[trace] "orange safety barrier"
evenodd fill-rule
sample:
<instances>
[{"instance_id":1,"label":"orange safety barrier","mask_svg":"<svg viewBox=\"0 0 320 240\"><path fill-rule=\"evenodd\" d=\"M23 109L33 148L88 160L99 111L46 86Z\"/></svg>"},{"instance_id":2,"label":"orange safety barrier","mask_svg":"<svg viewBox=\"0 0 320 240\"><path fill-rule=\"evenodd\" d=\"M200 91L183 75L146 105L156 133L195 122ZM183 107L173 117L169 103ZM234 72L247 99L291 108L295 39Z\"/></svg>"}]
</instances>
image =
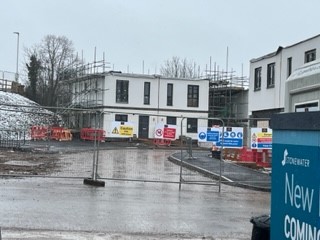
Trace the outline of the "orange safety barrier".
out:
<instances>
[{"instance_id":1,"label":"orange safety barrier","mask_svg":"<svg viewBox=\"0 0 320 240\"><path fill-rule=\"evenodd\" d=\"M240 152L240 155L239 160L245 162L254 162L254 151L252 149L248 149L244 147L243 147Z\"/></svg>"},{"instance_id":2,"label":"orange safety barrier","mask_svg":"<svg viewBox=\"0 0 320 240\"><path fill-rule=\"evenodd\" d=\"M269 153L269 150L267 149L258 149L260 150L254 149L248 149L244 147L240 152L240 159L238 160L245 162L254 162L259 167L270 167L271 165Z\"/></svg>"},{"instance_id":3,"label":"orange safety barrier","mask_svg":"<svg viewBox=\"0 0 320 240\"><path fill-rule=\"evenodd\" d=\"M47 140L48 138L48 127L44 126L32 126L31 129L31 140L35 140L33 141L40 140Z\"/></svg>"},{"instance_id":4,"label":"orange safety barrier","mask_svg":"<svg viewBox=\"0 0 320 240\"><path fill-rule=\"evenodd\" d=\"M51 134L50 138L54 140L61 141L71 141L72 139L72 135L70 130L60 127L52 127L51 130Z\"/></svg>"},{"instance_id":5,"label":"orange safety barrier","mask_svg":"<svg viewBox=\"0 0 320 240\"><path fill-rule=\"evenodd\" d=\"M95 140L98 141L104 142L105 140L106 135L104 130L102 129L86 128L82 128L80 132L80 139L84 140L95 141Z\"/></svg>"},{"instance_id":6,"label":"orange safety barrier","mask_svg":"<svg viewBox=\"0 0 320 240\"><path fill-rule=\"evenodd\" d=\"M155 138L154 140L153 138L153 142L155 145L166 146L170 146L172 141L168 139L159 139Z\"/></svg>"},{"instance_id":7,"label":"orange safety barrier","mask_svg":"<svg viewBox=\"0 0 320 240\"><path fill-rule=\"evenodd\" d=\"M262 167L271 167L271 164L269 156L269 151L268 149L264 149L261 151L257 152L256 158L256 162L257 166Z\"/></svg>"}]
</instances>

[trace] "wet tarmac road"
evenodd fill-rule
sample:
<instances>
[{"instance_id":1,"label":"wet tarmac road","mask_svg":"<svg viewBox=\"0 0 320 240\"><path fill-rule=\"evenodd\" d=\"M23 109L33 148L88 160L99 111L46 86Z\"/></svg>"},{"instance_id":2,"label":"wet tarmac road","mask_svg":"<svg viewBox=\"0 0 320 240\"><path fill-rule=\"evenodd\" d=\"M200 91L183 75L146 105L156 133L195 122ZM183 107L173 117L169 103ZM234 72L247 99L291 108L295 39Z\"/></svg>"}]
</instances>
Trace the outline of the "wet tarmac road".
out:
<instances>
[{"instance_id":1,"label":"wet tarmac road","mask_svg":"<svg viewBox=\"0 0 320 240\"><path fill-rule=\"evenodd\" d=\"M271 177L269 173L262 172L262 171L243 166L237 164L232 161L224 160L220 163L220 159L212 158L208 152L204 151L194 151L192 158L185 154L182 158L180 153L174 153L170 156L170 160L178 165L182 164L188 168L193 169L206 175L213 178L218 179L220 172L221 167L221 174L224 182L231 185L246 188L262 191L271 191Z\"/></svg>"},{"instance_id":2,"label":"wet tarmac road","mask_svg":"<svg viewBox=\"0 0 320 240\"><path fill-rule=\"evenodd\" d=\"M106 181L105 188L97 188L83 184L83 179L43 178L0 179L0 226L2 230L2 239L204 239L237 239L241 240L250 239L252 226L249 221L250 217L262 214L269 213L270 201L270 193L249 190L231 186L223 185L221 193L218 193L216 186L191 185L183 185L181 192L177 184L141 182L115 181ZM149 154L159 161L159 154Z\"/></svg>"},{"instance_id":3,"label":"wet tarmac road","mask_svg":"<svg viewBox=\"0 0 320 240\"><path fill-rule=\"evenodd\" d=\"M57 231L87 231L109 233L129 234L146 236L152 234L169 237L176 234L181 234L185 236L199 237L206 236L234 239L249 239L252 226L249 222L250 217L269 212L269 194L226 186L222 187L222 192L218 193L214 187L210 186L186 185L180 192L177 185L172 184L144 183L136 183L108 181L105 188L99 188L83 185L81 180L28 178L30 179L13 179L1 181L0 208L1 216L0 223L5 240L6 232L16 228Z\"/></svg>"}]
</instances>

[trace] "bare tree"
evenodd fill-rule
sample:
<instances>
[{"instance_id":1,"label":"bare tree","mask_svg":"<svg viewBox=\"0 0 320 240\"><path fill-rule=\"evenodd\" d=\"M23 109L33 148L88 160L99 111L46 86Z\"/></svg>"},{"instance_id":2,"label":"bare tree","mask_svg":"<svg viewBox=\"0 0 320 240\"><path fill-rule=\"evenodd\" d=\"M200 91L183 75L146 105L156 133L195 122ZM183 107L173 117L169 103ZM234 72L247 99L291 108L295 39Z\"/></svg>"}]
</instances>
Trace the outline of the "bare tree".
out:
<instances>
[{"instance_id":1,"label":"bare tree","mask_svg":"<svg viewBox=\"0 0 320 240\"><path fill-rule=\"evenodd\" d=\"M183 78L195 78L196 76L196 72L195 68L196 64L193 62L189 61L185 58L186 59L180 59L179 57L175 56L171 58L173 59L166 60L163 66L161 66L160 71L161 74L166 77Z\"/></svg>"},{"instance_id":2,"label":"bare tree","mask_svg":"<svg viewBox=\"0 0 320 240\"><path fill-rule=\"evenodd\" d=\"M33 54L37 57L41 64L41 73L38 82L38 89L39 103L43 105L50 106L56 106L59 93L59 91L62 91L60 82L66 79L65 74L67 72L72 72L72 67L75 63L79 61L74 52L73 43L68 39L64 36L46 35L39 45L36 45L30 49L26 50L27 55Z\"/></svg>"}]
</instances>

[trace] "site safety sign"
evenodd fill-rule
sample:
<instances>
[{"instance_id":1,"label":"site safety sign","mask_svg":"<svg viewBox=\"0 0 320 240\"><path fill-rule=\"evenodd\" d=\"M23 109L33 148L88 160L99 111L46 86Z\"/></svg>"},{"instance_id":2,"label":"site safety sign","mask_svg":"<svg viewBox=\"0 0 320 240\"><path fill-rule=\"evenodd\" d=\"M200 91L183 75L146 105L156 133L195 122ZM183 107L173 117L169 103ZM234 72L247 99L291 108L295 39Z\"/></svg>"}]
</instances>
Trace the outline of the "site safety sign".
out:
<instances>
[{"instance_id":1,"label":"site safety sign","mask_svg":"<svg viewBox=\"0 0 320 240\"><path fill-rule=\"evenodd\" d=\"M198 141L201 142L218 142L220 138L220 129L219 127L209 128L201 127L199 128L198 129Z\"/></svg>"},{"instance_id":2,"label":"site safety sign","mask_svg":"<svg viewBox=\"0 0 320 240\"><path fill-rule=\"evenodd\" d=\"M268 128L251 128L251 148L254 149L272 149L272 129Z\"/></svg>"},{"instance_id":3,"label":"site safety sign","mask_svg":"<svg viewBox=\"0 0 320 240\"><path fill-rule=\"evenodd\" d=\"M117 137L128 138L133 137L133 124L129 122L124 122L114 121L116 122L112 122L112 130L110 136L111 137Z\"/></svg>"},{"instance_id":4,"label":"site safety sign","mask_svg":"<svg viewBox=\"0 0 320 240\"><path fill-rule=\"evenodd\" d=\"M239 127L224 127L224 132L223 130L222 132L222 127L204 128L202 127L198 128L198 141L201 142L211 142L216 143L217 146L222 146L222 133L223 131L223 146L227 148L242 148L243 146L243 128Z\"/></svg>"},{"instance_id":5,"label":"site safety sign","mask_svg":"<svg viewBox=\"0 0 320 240\"><path fill-rule=\"evenodd\" d=\"M163 123L158 123L155 128L154 137L154 138L161 139L168 139L175 140L176 138L176 125L165 124Z\"/></svg>"}]
</instances>

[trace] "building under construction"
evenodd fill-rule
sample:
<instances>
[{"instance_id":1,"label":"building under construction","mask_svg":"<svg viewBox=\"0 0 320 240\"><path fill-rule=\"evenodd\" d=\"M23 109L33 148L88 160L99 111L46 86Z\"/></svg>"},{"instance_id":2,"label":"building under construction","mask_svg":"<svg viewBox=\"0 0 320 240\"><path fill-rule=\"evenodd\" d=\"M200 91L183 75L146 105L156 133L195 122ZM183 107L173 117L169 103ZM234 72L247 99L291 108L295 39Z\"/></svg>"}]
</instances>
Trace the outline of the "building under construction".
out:
<instances>
[{"instance_id":1,"label":"building under construction","mask_svg":"<svg viewBox=\"0 0 320 240\"><path fill-rule=\"evenodd\" d=\"M241 119L245 119L248 118L248 79L245 77L237 77L232 75L232 72L214 71L207 77L210 79L209 98L209 118L221 118L225 120L228 125L241 121Z\"/></svg>"},{"instance_id":2,"label":"building under construction","mask_svg":"<svg viewBox=\"0 0 320 240\"><path fill-rule=\"evenodd\" d=\"M78 131L82 128L91 127L98 128L103 125L103 121L104 101L104 96L107 90L105 86L105 75L115 73L121 74L121 72L110 71L106 72L106 63L103 61L96 62L84 65L80 65L75 68L75 74L73 78L63 82L68 90L67 97L63 96L59 97L60 100L59 105L62 109L59 113L63 118L67 127ZM240 119L246 119L248 116L248 80L244 77L234 77L231 72L213 71L205 77L209 83L209 88L208 99L209 103L208 118L222 118L229 126L239 123ZM209 126L215 124L212 121Z\"/></svg>"},{"instance_id":3,"label":"building under construction","mask_svg":"<svg viewBox=\"0 0 320 240\"><path fill-rule=\"evenodd\" d=\"M73 130L73 134L79 132L81 128L86 128L91 127L98 128L101 124L102 119L97 115L103 104L104 88L105 70L106 68L104 60L82 65L74 66L73 78L62 81L62 89L67 89L59 98L58 104L59 108L58 114L62 116L67 127Z\"/></svg>"}]
</instances>

